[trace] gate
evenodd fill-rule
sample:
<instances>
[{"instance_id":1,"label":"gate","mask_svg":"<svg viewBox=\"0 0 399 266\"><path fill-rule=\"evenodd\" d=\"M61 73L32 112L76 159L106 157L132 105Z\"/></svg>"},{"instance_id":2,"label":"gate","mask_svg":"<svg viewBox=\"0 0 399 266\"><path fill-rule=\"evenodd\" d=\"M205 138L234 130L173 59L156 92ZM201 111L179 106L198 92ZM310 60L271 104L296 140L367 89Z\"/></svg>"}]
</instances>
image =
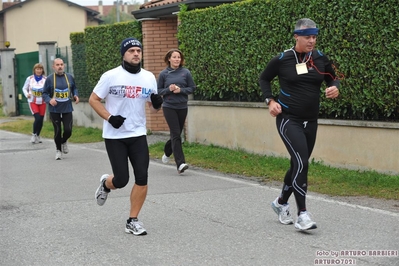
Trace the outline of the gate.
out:
<instances>
[{"instance_id":1,"label":"gate","mask_svg":"<svg viewBox=\"0 0 399 266\"><path fill-rule=\"evenodd\" d=\"M15 85L18 97L17 104L17 115L32 115L26 98L23 93L22 88L25 82L27 77L33 74L33 66L39 62L39 51L24 53L15 55L14 67L15 71ZM72 64L70 47L61 47L63 48L56 47L56 57L64 59L65 68L65 72L73 74L73 69ZM51 74L52 70L52 62L49 57L46 50L45 58L41 59L46 60L47 64L47 69L45 74L47 75Z\"/></svg>"},{"instance_id":2,"label":"gate","mask_svg":"<svg viewBox=\"0 0 399 266\"><path fill-rule=\"evenodd\" d=\"M73 75L73 70L72 59L71 54L72 56L71 49L72 48L65 46L67 47L57 47L56 50L56 57L59 58L63 59L64 63L64 71L67 73L71 73L69 74Z\"/></svg>"},{"instance_id":3,"label":"gate","mask_svg":"<svg viewBox=\"0 0 399 266\"><path fill-rule=\"evenodd\" d=\"M15 70L15 86L17 89L18 100L17 103L17 115L32 115L26 98L23 93L22 88L24 84L27 77L33 74L33 68L34 64L38 63L39 57L39 53L37 50L36 52L32 52L21 54L15 55L15 62L14 66Z\"/></svg>"}]
</instances>

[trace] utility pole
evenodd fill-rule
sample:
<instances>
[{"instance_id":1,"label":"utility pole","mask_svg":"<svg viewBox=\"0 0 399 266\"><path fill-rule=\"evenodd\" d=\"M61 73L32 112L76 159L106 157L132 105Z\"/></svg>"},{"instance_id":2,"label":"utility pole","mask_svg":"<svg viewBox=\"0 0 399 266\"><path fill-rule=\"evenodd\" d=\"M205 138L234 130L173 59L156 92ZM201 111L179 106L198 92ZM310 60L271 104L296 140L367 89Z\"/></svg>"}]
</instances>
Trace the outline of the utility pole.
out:
<instances>
[{"instance_id":1,"label":"utility pole","mask_svg":"<svg viewBox=\"0 0 399 266\"><path fill-rule=\"evenodd\" d=\"M120 21L120 11L119 4L119 0L116 0L116 9L117 23L121 22Z\"/></svg>"}]
</instances>

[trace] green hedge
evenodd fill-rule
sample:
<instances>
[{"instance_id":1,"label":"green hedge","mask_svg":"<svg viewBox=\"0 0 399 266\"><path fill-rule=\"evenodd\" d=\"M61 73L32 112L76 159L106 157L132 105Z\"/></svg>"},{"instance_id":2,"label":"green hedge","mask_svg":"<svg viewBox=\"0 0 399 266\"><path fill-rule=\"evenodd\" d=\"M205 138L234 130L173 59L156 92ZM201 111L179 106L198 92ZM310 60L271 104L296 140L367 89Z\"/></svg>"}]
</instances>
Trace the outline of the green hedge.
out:
<instances>
[{"instance_id":1,"label":"green hedge","mask_svg":"<svg viewBox=\"0 0 399 266\"><path fill-rule=\"evenodd\" d=\"M87 99L90 95L91 91L89 91L90 85L87 78L86 58L85 47L84 32L74 33L70 35L72 54L73 62L74 76L77 87L79 90L79 97L82 99Z\"/></svg>"},{"instance_id":2,"label":"green hedge","mask_svg":"<svg viewBox=\"0 0 399 266\"><path fill-rule=\"evenodd\" d=\"M180 23L178 34L180 49L185 53L186 65L190 70L198 86L194 99L226 101L262 101L258 80L261 73L271 58L294 45L292 34L296 20L306 17L313 19L321 30L318 37L317 48L329 56L337 68L345 77L341 82L341 95L338 101L325 100L322 96L320 116L326 118L399 121L399 9L397 0L377 1L379 0L361 1L342 0L332 1L304 0L248 0L216 7L186 12L184 5L179 14ZM279 94L277 79L274 83L274 94Z\"/></svg>"},{"instance_id":3,"label":"green hedge","mask_svg":"<svg viewBox=\"0 0 399 266\"><path fill-rule=\"evenodd\" d=\"M123 39L130 37L134 37L142 41L141 23L137 21L129 21L115 24L89 27L85 28L84 33L73 33L70 35L73 60L74 74L81 98L85 100L89 97L94 87L103 73L121 64L120 45Z\"/></svg>"}]
</instances>

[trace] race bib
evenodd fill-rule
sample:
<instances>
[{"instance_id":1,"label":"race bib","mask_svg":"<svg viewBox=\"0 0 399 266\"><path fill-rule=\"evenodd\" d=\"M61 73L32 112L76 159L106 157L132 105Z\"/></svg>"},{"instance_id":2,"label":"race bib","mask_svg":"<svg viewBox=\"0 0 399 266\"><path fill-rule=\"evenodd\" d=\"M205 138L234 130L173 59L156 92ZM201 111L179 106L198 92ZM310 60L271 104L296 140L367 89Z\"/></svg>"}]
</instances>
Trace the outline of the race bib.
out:
<instances>
[{"instance_id":1,"label":"race bib","mask_svg":"<svg viewBox=\"0 0 399 266\"><path fill-rule=\"evenodd\" d=\"M298 75L300 75L308 73L308 71L306 63L298 63L300 64L296 64L296 70Z\"/></svg>"},{"instance_id":2,"label":"race bib","mask_svg":"<svg viewBox=\"0 0 399 266\"><path fill-rule=\"evenodd\" d=\"M65 102L69 100L69 89L67 88L62 90L57 88L56 87L54 93L56 101L61 102Z\"/></svg>"},{"instance_id":3,"label":"race bib","mask_svg":"<svg viewBox=\"0 0 399 266\"><path fill-rule=\"evenodd\" d=\"M32 95L36 97L42 97L42 92L40 91L32 91Z\"/></svg>"}]
</instances>

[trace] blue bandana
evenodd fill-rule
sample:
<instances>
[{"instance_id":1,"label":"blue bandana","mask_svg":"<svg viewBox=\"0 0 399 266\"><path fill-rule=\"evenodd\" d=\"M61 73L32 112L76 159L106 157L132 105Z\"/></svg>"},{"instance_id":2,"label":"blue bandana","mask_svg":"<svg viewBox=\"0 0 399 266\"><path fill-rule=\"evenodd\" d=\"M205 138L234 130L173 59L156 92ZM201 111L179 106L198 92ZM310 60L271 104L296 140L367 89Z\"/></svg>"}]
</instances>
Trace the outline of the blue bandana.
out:
<instances>
[{"instance_id":1,"label":"blue bandana","mask_svg":"<svg viewBox=\"0 0 399 266\"><path fill-rule=\"evenodd\" d=\"M305 28L307 29L302 29L296 30L295 29L294 34L297 34L299 36L303 36L318 35L319 29L317 28Z\"/></svg>"},{"instance_id":2,"label":"blue bandana","mask_svg":"<svg viewBox=\"0 0 399 266\"><path fill-rule=\"evenodd\" d=\"M34 75L35 80L38 82L42 79L42 75L40 76L38 76Z\"/></svg>"}]
</instances>

